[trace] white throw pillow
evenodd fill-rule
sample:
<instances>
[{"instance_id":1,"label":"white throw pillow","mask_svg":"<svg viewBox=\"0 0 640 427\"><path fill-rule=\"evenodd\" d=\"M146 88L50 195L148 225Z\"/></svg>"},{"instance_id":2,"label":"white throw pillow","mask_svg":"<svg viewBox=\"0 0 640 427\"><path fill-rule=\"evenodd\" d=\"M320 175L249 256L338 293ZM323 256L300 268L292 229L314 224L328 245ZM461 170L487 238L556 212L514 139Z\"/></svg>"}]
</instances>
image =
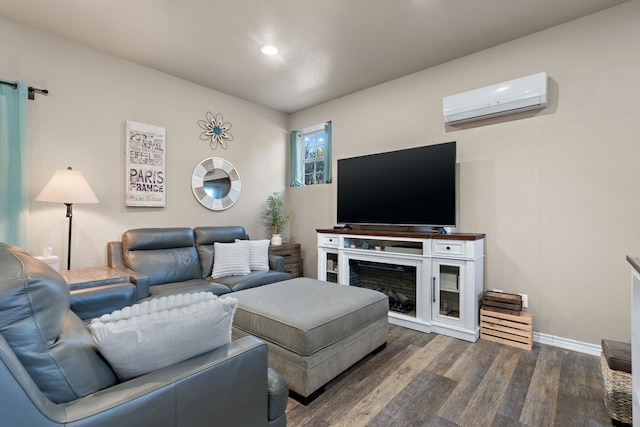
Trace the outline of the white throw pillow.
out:
<instances>
[{"instance_id":1,"label":"white throw pillow","mask_svg":"<svg viewBox=\"0 0 640 427\"><path fill-rule=\"evenodd\" d=\"M248 275L251 271L249 263L251 247L250 241L240 241L235 243L214 243L214 255L212 275L211 276L213 279L226 276L235 275Z\"/></svg>"},{"instance_id":2,"label":"white throw pillow","mask_svg":"<svg viewBox=\"0 0 640 427\"><path fill-rule=\"evenodd\" d=\"M269 240L250 240L250 258L249 260L250 270L269 270L269 264L268 253L270 242ZM236 242L242 242L242 240L236 239Z\"/></svg>"},{"instance_id":3,"label":"white throw pillow","mask_svg":"<svg viewBox=\"0 0 640 427\"><path fill-rule=\"evenodd\" d=\"M120 380L126 380L182 361L222 346L231 342L231 327L238 300L230 297L220 298L208 292L174 295L143 302L91 320L89 327L99 350L109 363Z\"/></svg>"}]
</instances>

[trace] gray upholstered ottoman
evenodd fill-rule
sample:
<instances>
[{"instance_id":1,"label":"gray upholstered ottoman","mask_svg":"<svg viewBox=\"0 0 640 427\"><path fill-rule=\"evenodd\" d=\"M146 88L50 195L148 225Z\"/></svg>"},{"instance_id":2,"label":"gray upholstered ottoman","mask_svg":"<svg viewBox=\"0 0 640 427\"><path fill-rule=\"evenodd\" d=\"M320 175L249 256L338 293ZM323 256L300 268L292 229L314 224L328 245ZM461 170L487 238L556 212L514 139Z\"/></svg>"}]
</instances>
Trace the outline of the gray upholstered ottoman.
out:
<instances>
[{"instance_id":1,"label":"gray upholstered ottoman","mask_svg":"<svg viewBox=\"0 0 640 427\"><path fill-rule=\"evenodd\" d=\"M269 364L288 380L290 389L302 403L307 403L323 391L325 384L371 352L384 347L388 333L388 297L381 293L367 289L319 281L307 278L298 278L236 292L230 296L238 299L238 306L233 323L233 339L252 334L267 342L269 353Z\"/></svg>"}]
</instances>

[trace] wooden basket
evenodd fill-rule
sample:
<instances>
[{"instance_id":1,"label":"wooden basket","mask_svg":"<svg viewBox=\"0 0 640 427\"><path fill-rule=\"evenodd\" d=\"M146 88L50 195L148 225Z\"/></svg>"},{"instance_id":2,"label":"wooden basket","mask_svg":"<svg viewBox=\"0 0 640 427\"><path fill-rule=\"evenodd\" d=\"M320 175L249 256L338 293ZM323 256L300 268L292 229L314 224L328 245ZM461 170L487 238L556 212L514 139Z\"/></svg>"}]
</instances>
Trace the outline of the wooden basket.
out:
<instances>
[{"instance_id":1,"label":"wooden basket","mask_svg":"<svg viewBox=\"0 0 640 427\"><path fill-rule=\"evenodd\" d=\"M610 369L603 352L601 355L601 367L605 388L605 394L604 401L608 412L612 418L626 424L632 424L632 377L630 373Z\"/></svg>"},{"instance_id":2,"label":"wooden basket","mask_svg":"<svg viewBox=\"0 0 640 427\"><path fill-rule=\"evenodd\" d=\"M520 315L516 315L493 311L483 308L480 311L480 337L483 339L531 351L533 343L533 315L529 313L520 313Z\"/></svg>"}]
</instances>

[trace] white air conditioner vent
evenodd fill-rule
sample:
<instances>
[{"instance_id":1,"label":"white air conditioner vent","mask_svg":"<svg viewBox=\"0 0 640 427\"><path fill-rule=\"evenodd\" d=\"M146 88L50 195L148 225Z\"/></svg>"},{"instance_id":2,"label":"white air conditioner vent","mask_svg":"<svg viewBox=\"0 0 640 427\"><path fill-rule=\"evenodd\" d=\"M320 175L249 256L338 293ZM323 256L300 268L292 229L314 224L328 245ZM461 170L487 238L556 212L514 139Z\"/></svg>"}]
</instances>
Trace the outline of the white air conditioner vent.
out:
<instances>
[{"instance_id":1,"label":"white air conditioner vent","mask_svg":"<svg viewBox=\"0 0 640 427\"><path fill-rule=\"evenodd\" d=\"M548 105L547 94L547 75L544 71L536 74L481 88L449 96L443 97L443 112L445 123L455 124L536 109L544 108Z\"/></svg>"}]
</instances>

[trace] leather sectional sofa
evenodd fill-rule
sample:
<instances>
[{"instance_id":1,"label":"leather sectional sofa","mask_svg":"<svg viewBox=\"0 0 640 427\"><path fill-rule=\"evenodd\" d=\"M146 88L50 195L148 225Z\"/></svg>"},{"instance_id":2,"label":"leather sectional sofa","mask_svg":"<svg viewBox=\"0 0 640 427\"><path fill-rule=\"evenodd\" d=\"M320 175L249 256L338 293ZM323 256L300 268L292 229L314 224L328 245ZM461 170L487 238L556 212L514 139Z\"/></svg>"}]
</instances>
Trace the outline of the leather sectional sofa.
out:
<instances>
[{"instance_id":1,"label":"leather sectional sofa","mask_svg":"<svg viewBox=\"0 0 640 427\"><path fill-rule=\"evenodd\" d=\"M268 367L268 351L264 342L254 337L245 337L202 354L126 381L119 381L112 368L97 352L89 329L70 308L69 288L60 274L19 248L0 243L0 384L0 425L16 427L25 426L176 426L191 427L216 425L233 426L286 426L287 381Z\"/></svg>"},{"instance_id":2,"label":"leather sectional sofa","mask_svg":"<svg viewBox=\"0 0 640 427\"><path fill-rule=\"evenodd\" d=\"M108 243L107 250L109 267L127 271L138 290L138 300L150 297L159 297L175 294L208 291L218 295L291 279L292 276L284 271L284 261L282 257L269 255L269 270L256 270L247 275L233 275L212 279L211 275L214 258L214 243L234 243L236 239L246 240L250 239L242 226L210 226L193 228L148 228L127 230L122 237L122 241Z\"/></svg>"}]
</instances>

